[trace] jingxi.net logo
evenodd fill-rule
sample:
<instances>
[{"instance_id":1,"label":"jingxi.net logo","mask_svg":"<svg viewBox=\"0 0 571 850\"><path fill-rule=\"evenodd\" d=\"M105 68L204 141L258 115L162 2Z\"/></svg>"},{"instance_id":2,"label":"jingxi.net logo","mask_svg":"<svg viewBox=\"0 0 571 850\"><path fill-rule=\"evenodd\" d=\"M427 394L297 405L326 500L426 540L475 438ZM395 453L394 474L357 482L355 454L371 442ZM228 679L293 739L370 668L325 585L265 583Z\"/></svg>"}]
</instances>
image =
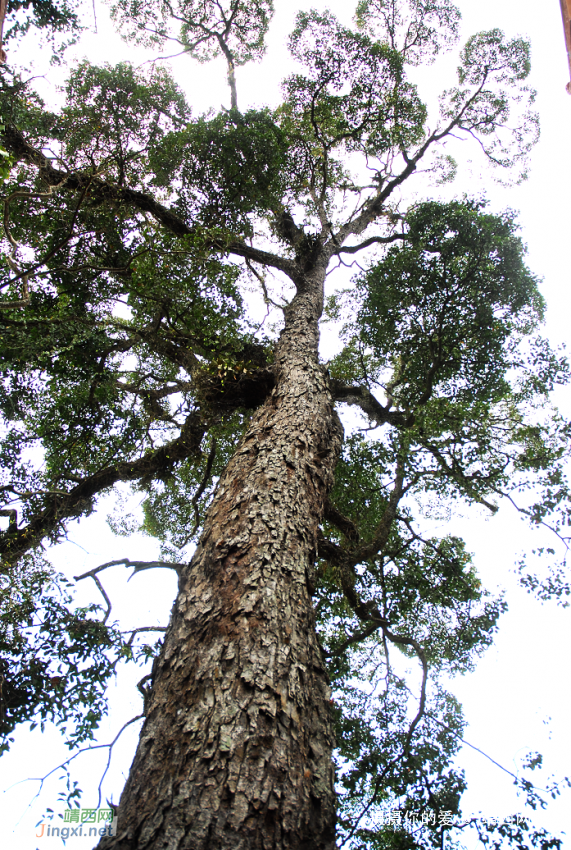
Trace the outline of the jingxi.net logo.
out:
<instances>
[{"instance_id":1,"label":"jingxi.net logo","mask_svg":"<svg viewBox=\"0 0 571 850\"><path fill-rule=\"evenodd\" d=\"M36 839L57 838L65 840L72 838L90 837L92 838L117 835L117 818L111 808L100 808L96 809L86 808L66 809L60 817L62 821L58 824L54 822L42 821L36 826Z\"/></svg>"}]
</instances>

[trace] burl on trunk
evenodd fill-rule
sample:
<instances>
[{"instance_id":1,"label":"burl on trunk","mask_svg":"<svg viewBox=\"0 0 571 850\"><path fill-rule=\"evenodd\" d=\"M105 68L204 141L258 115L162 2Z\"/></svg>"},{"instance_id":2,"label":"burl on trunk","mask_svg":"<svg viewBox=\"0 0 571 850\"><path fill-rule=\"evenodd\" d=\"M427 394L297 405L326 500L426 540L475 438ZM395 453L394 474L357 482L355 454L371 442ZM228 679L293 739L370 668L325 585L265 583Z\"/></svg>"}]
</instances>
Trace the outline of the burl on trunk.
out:
<instances>
[{"instance_id":1,"label":"burl on trunk","mask_svg":"<svg viewBox=\"0 0 571 850\"><path fill-rule=\"evenodd\" d=\"M160 658L156 664L152 692L135 760L120 803L118 836L102 840L100 847L115 850L288 849L324 850L334 847L335 804L332 758L333 739L327 678L315 630L310 588L319 526L341 444L341 427L332 405L325 370L318 364L317 347L323 283L322 279L301 289L287 311L286 324L276 350L276 388L256 414L220 481L195 556L184 575Z\"/></svg>"}]
</instances>

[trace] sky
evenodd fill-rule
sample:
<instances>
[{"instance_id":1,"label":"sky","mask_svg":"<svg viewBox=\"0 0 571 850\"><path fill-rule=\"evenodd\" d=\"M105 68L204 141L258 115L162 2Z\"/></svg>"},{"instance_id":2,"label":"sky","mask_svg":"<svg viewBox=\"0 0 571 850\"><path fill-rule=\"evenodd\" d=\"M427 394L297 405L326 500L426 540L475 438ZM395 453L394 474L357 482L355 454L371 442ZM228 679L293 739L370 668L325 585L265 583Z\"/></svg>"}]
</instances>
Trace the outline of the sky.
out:
<instances>
[{"instance_id":1,"label":"sky","mask_svg":"<svg viewBox=\"0 0 571 850\"><path fill-rule=\"evenodd\" d=\"M569 732L570 667L568 657L570 613L552 603L542 606L518 588L512 569L522 552L540 544L508 507L491 519L478 512L454 519L454 533L464 536L486 587L507 589L511 611L502 619L494 647L481 660L475 672L454 680L450 686L463 704L468 723L466 740L515 774L522 757L531 750L544 752L546 769L536 776L537 784L547 783L550 773L560 778L570 771L571 743ZM571 98L564 89L569 76L558 0L522 4L519 0L458 0L463 17L463 34L499 27L509 34L529 37L532 47L531 85L537 89L537 106L541 121L541 139L532 154L530 178L520 186L501 188L485 173L460 174L453 188L455 194L485 191L496 211L509 207L518 210L530 267L543 281L541 288L548 305L546 331L553 344L564 344L569 339L569 268L571 176L568 162L571 136ZM57 770L35 799L40 783L28 777L41 777L68 757L57 733L49 728L44 734L19 730L11 752L0 759L0 833L11 850L32 850L43 845L35 840L35 826L47 808L63 810L57 798L64 785ZM240 106L276 104L281 80L287 72L289 60L285 43L297 9L328 7L349 24L352 10L349 2L276 2L277 11L269 36L266 60L237 71ZM72 577L113 558L152 559L158 554L156 542L141 536L116 540L105 523L105 504L93 518L71 524L67 541L49 553L57 567ZM166 571L140 574L127 584L127 571L120 566L106 577L106 586L115 603L114 612L126 626L165 624L176 589L175 577ZM502 816L521 809L509 776L476 750L464 746L459 761L466 770L469 788L462 807L465 813ZM229 102L223 64L198 65L183 57L173 61L173 73L193 104L194 114ZM144 57L130 52L110 27L105 6L96 0L97 33L89 33L75 51L75 62L85 56L94 62L117 62L131 55L137 65ZM128 719L139 713L139 697L132 686L143 673L131 670L126 681L111 684L113 711L103 724L99 741L109 742ZM137 740L135 726L117 744L103 794L117 801ZM84 805L94 806L96 788L108 755L104 749L77 758L74 773L84 791ZM535 813L534 821L554 832L571 829L571 791L544 812ZM455 65L452 57L443 59L420 83L429 97L449 84ZM46 68L46 79L41 82L46 99L57 97L57 75ZM557 401L564 412L571 416L570 388L558 392ZM93 599L93 587L78 586L79 601ZM66 846L89 847L83 840Z\"/></svg>"}]
</instances>

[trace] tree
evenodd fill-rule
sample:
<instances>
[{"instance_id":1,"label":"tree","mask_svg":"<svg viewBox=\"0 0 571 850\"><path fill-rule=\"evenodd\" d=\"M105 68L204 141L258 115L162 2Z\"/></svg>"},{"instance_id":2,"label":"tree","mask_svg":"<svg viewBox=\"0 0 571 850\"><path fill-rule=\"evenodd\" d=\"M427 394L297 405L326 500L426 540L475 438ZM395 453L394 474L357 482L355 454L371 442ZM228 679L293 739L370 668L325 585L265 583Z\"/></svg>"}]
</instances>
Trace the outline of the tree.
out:
<instances>
[{"instance_id":1,"label":"tree","mask_svg":"<svg viewBox=\"0 0 571 850\"><path fill-rule=\"evenodd\" d=\"M453 178L455 163L441 146L457 134L473 140L491 167L525 174L525 158L538 133L528 88L529 46L496 30L472 36L460 53L458 85L443 93L435 125L409 71L456 43L459 13L448 0L366 0L357 6L356 29L344 28L331 13L301 13L289 44L300 71L285 80L279 109L239 111L235 69L261 55L272 10L271 1L207 3L120 0L113 14L129 37L156 47L172 40L201 62L222 54L227 61L231 108L194 119L182 94L164 70L137 72L128 64L98 68L84 62L69 76L64 107L51 112L23 80L4 74L2 143L14 166L5 184L4 229L7 256L1 307L4 507L9 523L0 540L4 574L17 591L6 599L2 651L3 730L35 715L68 721L70 696L90 708L72 740L87 738L104 710L102 688L116 661L134 648L92 610L70 611L36 550L63 535L66 521L91 512L98 496L127 480L146 493L144 527L163 541L164 556L179 575L178 599L145 689L145 724L119 810L119 834L101 848L330 848L339 834L358 847L440 847L459 814L464 777L451 763L462 739L462 709L439 681L443 672L467 670L491 642L504 602L488 597L458 536L437 539L422 528L429 501L477 503L495 512L498 498L520 493L522 514L560 530L568 521L568 424L542 412L553 384L566 380L567 364L537 335L544 304L526 264L513 213L492 214L483 199L397 203L398 192L422 165L434 183ZM326 276L333 266L364 256L351 288L329 299L326 315L344 321L344 350L326 366L318 353ZM278 338L253 318L243 290L255 283L267 306L284 314ZM335 405L356 407L370 426L345 435ZM495 836L522 843L527 825L499 824ZM394 661L395 651L419 664L415 687ZM526 837L533 846L558 846L559 841L537 831ZM338 825L332 751L337 745L340 759ZM197 546L190 565L180 555L192 540ZM403 821L414 814L423 826L412 833ZM386 824L381 816L393 807L401 823ZM53 675L58 662L74 675Z\"/></svg>"},{"instance_id":2,"label":"tree","mask_svg":"<svg viewBox=\"0 0 571 850\"><path fill-rule=\"evenodd\" d=\"M77 10L78 4L70 4L68 0L23 0L0 0L0 62L6 61L6 52L2 45L7 41L20 38L25 35L33 28L43 30L54 48L54 53L53 57L56 61L62 50L72 42L65 44L56 51L55 46L58 34L68 32L77 34L80 29L79 17ZM4 34L7 20L8 26Z\"/></svg>"}]
</instances>

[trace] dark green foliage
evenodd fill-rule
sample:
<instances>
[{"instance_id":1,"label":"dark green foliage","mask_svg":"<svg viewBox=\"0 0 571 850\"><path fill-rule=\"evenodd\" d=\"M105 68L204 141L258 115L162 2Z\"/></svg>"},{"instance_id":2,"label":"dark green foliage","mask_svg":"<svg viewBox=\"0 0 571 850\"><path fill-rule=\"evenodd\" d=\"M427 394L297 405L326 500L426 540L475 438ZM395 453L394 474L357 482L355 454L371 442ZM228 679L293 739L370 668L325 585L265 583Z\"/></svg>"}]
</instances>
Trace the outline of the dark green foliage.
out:
<instances>
[{"instance_id":1,"label":"dark green foliage","mask_svg":"<svg viewBox=\"0 0 571 850\"><path fill-rule=\"evenodd\" d=\"M210 443L202 464L190 463L182 464L177 470L176 476L171 474L164 479L146 483L141 490L147 493L142 505L144 516L140 529L161 541L161 556L176 562L184 559L184 549L193 540L198 540L202 518L214 491L215 483L234 452L243 428L242 423L243 417L236 413L233 429L213 426L210 430ZM228 374L225 379L234 382L234 374Z\"/></svg>"},{"instance_id":2,"label":"dark green foliage","mask_svg":"<svg viewBox=\"0 0 571 850\"><path fill-rule=\"evenodd\" d=\"M93 176L80 191L81 201L64 193L40 191L33 170L20 166L7 181L10 236L34 252L40 286L33 289L27 309L1 310L0 395L4 420L0 451L2 507L17 511L15 524L28 529L12 544L12 523L6 533L4 554L10 559L37 519L45 524L41 536L56 541L65 530L60 517L77 517L94 509L94 497L116 481L135 477L150 491L145 530L162 533L166 547L170 531L163 529L161 510L178 524L178 543L197 522L212 491L212 479L243 426L240 415L221 423L216 407L224 382L265 366L268 354L249 332L237 283L241 271L213 253L200 229L180 240L125 205L107 204L100 180L144 188L152 159L163 164L170 137L185 126L190 114L180 93L162 71L138 78L129 65L98 69L84 63L75 70L67 86L67 102L60 114L52 115L16 80L6 86L3 109L8 118L26 130L35 144L62 143L67 168L84 168ZM22 602L3 596L2 614L9 639L2 646L4 736L23 720L52 718L68 729L73 743L92 735L105 709L104 686L126 649L117 632L100 621L96 608L74 612L68 590L59 592L47 566L22 573ZM156 448L177 440L189 420L195 436L187 448L157 456ZM217 457L196 507L191 500L204 475L212 435L217 436ZM170 493L175 469L180 489L171 503L153 498L164 487ZM203 426L195 412L205 396L212 399L205 409ZM6 564L4 582L19 574ZM230 413L246 401L239 396L230 406ZM135 463L136 476L124 467ZM4 280L13 272L4 266Z\"/></svg>"},{"instance_id":3,"label":"dark green foliage","mask_svg":"<svg viewBox=\"0 0 571 850\"><path fill-rule=\"evenodd\" d=\"M39 557L25 558L17 570L0 577L0 753L8 749L10 741L8 737L18 723L32 719L32 728L39 722L43 727L46 721L53 720L64 734L70 748L91 738L107 709L105 694L108 681L123 653L124 642L119 632L100 621L99 606L94 604L81 608L72 608L71 584L60 576L54 576L51 566Z\"/></svg>"},{"instance_id":4,"label":"dark green foliage","mask_svg":"<svg viewBox=\"0 0 571 850\"><path fill-rule=\"evenodd\" d=\"M485 213L481 202L466 201L445 205L432 202L422 204L407 215L407 237L402 247L391 247L381 262L372 267L358 283L365 295L358 319L363 340L367 340L381 364L395 369L390 392L398 404L414 410L432 397L464 404L475 399L482 403L499 401L506 388L506 374L515 336L530 333L542 317L543 303L535 281L524 264L522 245L516 234L512 215L501 218ZM505 345L511 336L512 345Z\"/></svg>"},{"instance_id":5,"label":"dark green foliage","mask_svg":"<svg viewBox=\"0 0 571 850\"><path fill-rule=\"evenodd\" d=\"M398 436L388 432L374 440L357 434L346 441L331 498L345 525L331 511L327 537L339 547L323 565L317 592L320 629L328 652L338 714L342 825L357 847L441 847L443 823L461 823L460 797L465 785L461 772L447 766L460 745L463 727L460 710L439 683L440 674L465 672L491 643L505 602L487 597L462 541L451 535L438 539L422 531L422 515L436 511L442 519L458 498L496 510L497 498L509 491L524 494L542 485L542 499L521 509L536 523L548 515L563 535L568 523L569 491L565 473L569 449L569 427L558 418L536 417L554 383L567 381L568 364L549 351L542 339L527 343L542 318L543 301L524 262L524 249L516 234L513 215L491 216L481 201L462 200L446 204L423 202L408 213L401 240L356 280L354 289L329 302L333 317L350 307L355 318L345 326L346 349L329 365L335 379L363 383L384 393L387 410L404 411L408 428ZM526 824L492 824L490 841L524 841L523 846L542 846L553 839L541 832L531 834ZM398 513L380 552L377 542L399 474L404 478ZM405 672L402 659L394 661L395 643L405 657L416 660L424 686ZM375 617L384 619L382 644L374 636ZM411 686L419 701L417 718L410 714ZM526 584L537 587L539 580L528 574ZM566 592L560 571L558 596Z\"/></svg>"},{"instance_id":6,"label":"dark green foliage","mask_svg":"<svg viewBox=\"0 0 571 850\"><path fill-rule=\"evenodd\" d=\"M156 69L145 76L136 73L130 64L96 68L83 61L74 71L66 86L67 101L65 108L57 118L52 132L64 142L62 154L71 168L90 167L97 161L99 174L118 182L139 185L143 174L147 178L149 150L157 151L167 133L184 126L190 115L190 111L181 92L163 69Z\"/></svg>"},{"instance_id":7,"label":"dark green foliage","mask_svg":"<svg viewBox=\"0 0 571 850\"><path fill-rule=\"evenodd\" d=\"M46 27L57 30L71 29L78 25L78 17L71 4L65 0L16 0L7 0L7 20L10 21L10 16L23 10L27 17L23 23L19 21L14 27L14 32L28 31L31 27L42 28ZM8 31L6 38L10 37Z\"/></svg>"},{"instance_id":8,"label":"dark green foliage","mask_svg":"<svg viewBox=\"0 0 571 850\"><path fill-rule=\"evenodd\" d=\"M472 668L478 656L491 644L499 615L506 608L503 600L490 600L482 587L463 542L455 537L423 538L413 526L414 518L405 508L380 556L356 567L354 587L366 605L375 606L390 625L382 643L375 637L351 641L363 631L359 619L344 600L342 567L324 567L317 595L320 631L328 654L337 710L340 763L341 821L345 836L356 828L354 847L429 847L440 841L438 830L412 840L409 832L383 821L398 812L403 822L407 814L437 825L445 811L458 822L460 815L460 798L465 786L462 772L448 765L461 746L463 723L460 707L439 683L440 674L460 673ZM371 539L387 507L388 466L392 452L389 447L372 443L359 436L349 440L337 473L332 499L343 514L352 520L364 543ZM394 645L394 638L410 664L419 646L424 648L418 674L411 679ZM420 696L425 687L425 704L413 729L410 711L411 695ZM398 636L407 636L399 646Z\"/></svg>"},{"instance_id":9,"label":"dark green foliage","mask_svg":"<svg viewBox=\"0 0 571 850\"><path fill-rule=\"evenodd\" d=\"M180 179L182 185L177 206L188 218L209 228L227 229L249 234L252 226L249 217L254 213L263 214L265 210L279 207L284 191L284 171L287 144L284 134L274 122L270 112L252 110L242 114L230 112L209 119L201 118L187 125L184 131L165 140L165 145L154 148L151 163L156 175L155 181L158 186L171 186L174 179ZM170 160L168 154L169 148L178 153L179 161Z\"/></svg>"}]
</instances>

